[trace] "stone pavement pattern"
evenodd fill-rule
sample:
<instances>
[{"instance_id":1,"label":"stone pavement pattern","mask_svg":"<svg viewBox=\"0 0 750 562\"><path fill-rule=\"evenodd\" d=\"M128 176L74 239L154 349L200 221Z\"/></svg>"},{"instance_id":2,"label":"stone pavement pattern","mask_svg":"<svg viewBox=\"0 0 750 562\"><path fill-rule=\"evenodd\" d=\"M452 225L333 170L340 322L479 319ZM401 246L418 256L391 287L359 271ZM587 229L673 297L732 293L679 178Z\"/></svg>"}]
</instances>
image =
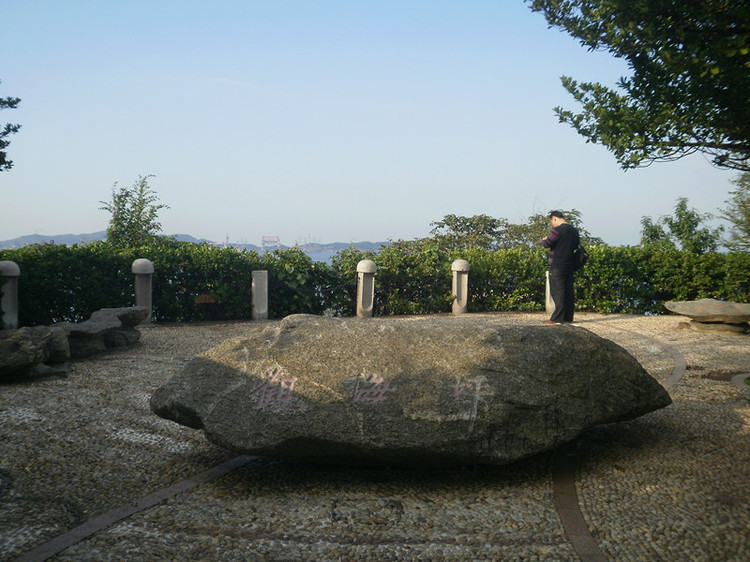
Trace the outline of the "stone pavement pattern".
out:
<instances>
[{"instance_id":1,"label":"stone pavement pattern","mask_svg":"<svg viewBox=\"0 0 750 562\"><path fill-rule=\"evenodd\" d=\"M505 467L484 467L439 471L325 468L260 459L115 524L63 551L54 560L256 559L283 560L323 559L575 560L578 556L565 535L553 501L553 454L545 454ZM750 478L750 392L727 382L732 374L750 371L750 340L745 336L676 331L677 318L581 315L579 324L626 347L660 381L669 378L675 361L663 344L672 346L688 360L686 376L671 392L674 405L630 422L595 428L579 443L577 480L580 505L593 536L607 558L615 560L746 560L750 551ZM192 356L248 329L246 323L143 327L140 345L74 363L67 377L0 386L0 560L11 559L96 516L228 460L233 455L210 444L197 432L155 417L148 408L149 395ZM490 315L499 322L536 324L544 318L537 314Z\"/></svg>"}]
</instances>

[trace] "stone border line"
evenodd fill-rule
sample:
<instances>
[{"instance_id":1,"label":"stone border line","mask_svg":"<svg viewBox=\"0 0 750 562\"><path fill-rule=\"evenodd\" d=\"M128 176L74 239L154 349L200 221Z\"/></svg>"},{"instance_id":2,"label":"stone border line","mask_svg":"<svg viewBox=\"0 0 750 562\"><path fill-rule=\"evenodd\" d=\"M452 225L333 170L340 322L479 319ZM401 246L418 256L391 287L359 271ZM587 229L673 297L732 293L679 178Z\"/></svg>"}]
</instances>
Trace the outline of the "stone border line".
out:
<instances>
[{"instance_id":1,"label":"stone border line","mask_svg":"<svg viewBox=\"0 0 750 562\"><path fill-rule=\"evenodd\" d=\"M134 514L150 508L210 480L220 477L247 464L256 458L252 456L238 456L230 460L215 466L197 475L147 495L134 504L126 504L85 522L78 526L58 536L15 559L14 562L42 562L83 540L116 523Z\"/></svg>"},{"instance_id":2,"label":"stone border line","mask_svg":"<svg viewBox=\"0 0 750 562\"><path fill-rule=\"evenodd\" d=\"M560 450L555 454L553 468L553 491L556 510L561 521L565 532L574 550L582 562L606 562L607 558L597 544L592 535L581 510L576 485L576 460L575 451L568 448L567 451ZM675 364L671 374L662 384L668 392L672 390L683 378L687 369L686 358L673 346L631 330L614 326L610 326L614 329L640 337L660 347L671 355ZM735 378L743 377L740 384L744 384L744 378L749 375L739 375Z\"/></svg>"},{"instance_id":3,"label":"stone border line","mask_svg":"<svg viewBox=\"0 0 750 562\"><path fill-rule=\"evenodd\" d=\"M576 485L576 461L575 452L567 451L557 451L554 457L552 472L554 501L556 510L563 526L564 531L575 552L582 562L606 562L607 559L597 544L592 535L580 508Z\"/></svg>"},{"instance_id":4,"label":"stone border line","mask_svg":"<svg viewBox=\"0 0 750 562\"><path fill-rule=\"evenodd\" d=\"M685 357L679 351L675 346L668 344L649 336L644 335L629 329L613 326L613 329L625 332L642 338L650 342L668 352L673 358L675 365L671 374L662 384L667 391L671 390L681 381L685 374L687 369L687 365Z\"/></svg>"}]
</instances>

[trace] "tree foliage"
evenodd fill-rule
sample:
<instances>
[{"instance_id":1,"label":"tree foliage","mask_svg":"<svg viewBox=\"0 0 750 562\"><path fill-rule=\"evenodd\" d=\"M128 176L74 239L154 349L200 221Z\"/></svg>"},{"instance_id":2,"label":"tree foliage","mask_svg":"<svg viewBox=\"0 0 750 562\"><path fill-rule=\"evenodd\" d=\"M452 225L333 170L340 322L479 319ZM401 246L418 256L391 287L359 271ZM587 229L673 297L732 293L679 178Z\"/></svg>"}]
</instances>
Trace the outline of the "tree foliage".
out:
<instances>
[{"instance_id":1,"label":"tree foliage","mask_svg":"<svg viewBox=\"0 0 750 562\"><path fill-rule=\"evenodd\" d=\"M645 246L681 247L683 251L698 254L715 251L719 245L723 228L711 228L705 223L714 217L709 213L700 213L694 209L688 207L688 200L685 196L678 199L673 216L662 216L656 221L649 217L642 217L641 222L642 227L641 238L641 244Z\"/></svg>"},{"instance_id":2,"label":"tree foliage","mask_svg":"<svg viewBox=\"0 0 750 562\"><path fill-rule=\"evenodd\" d=\"M158 203L159 199L155 192L149 187L148 181L153 175L139 176L131 188L120 187L118 190L115 182L112 192L112 198L111 202L99 201L103 206L99 209L109 212L111 216L107 232L107 241L116 247L135 247L155 241L157 235L161 230L161 225L158 221L158 212L164 208L169 208L167 204Z\"/></svg>"},{"instance_id":3,"label":"tree foliage","mask_svg":"<svg viewBox=\"0 0 750 562\"><path fill-rule=\"evenodd\" d=\"M726 202L727 206L721 211L721 216L730 223L729 236L725 243L730 250L735 251L750 252L750 173L745 172L733 182L738 188L730 192L731 198Z\"/></svg>"},{"instance_id":4,"label":"tree foliage","mask_svg":"<svg viewBox=\"0 0 750 562\"><path fill-rule=\"evenodd\" d=\"M491 251L495 250L520 248L528 250L538 249L540 242L550 231L548 214L536 213L528 217L526 223L515 224L503 218L496 218L483 214L469 217L451 214L438 221L432 222L431 237L409 241L400 240L393 244L397 247L414 251L432 248L447 252L478 249ZM602 244L602 240L590 234L583 226L581 213L575 209L563 212L569 222L578 229L584 244L593 245Z\"/></svg>"},{"instance_id":5,"label":"tree foliage","mask_svg":"<svg viewBox=\"0 0 750 562\"><path fill-rule=\"evenodd\" d=\"M500 218L494 218L484 214L470 217L449 214L439 221L435 221L429 225L433 227L430 232L437 247L445 251L449 251L458 249L475 248L487 250L495 249L504 243L505 233L509 224L507 220Z\"/></svg>"},{"instance_id":6,"label":"tree foliage","mask_svg":"<svg viewBox=\"0 0 750 562\"><path fill-rule=\"evenodd\" d=\"M528 217L527 223L518 225L512 224L508 226L509 233L508 237L513 243L506 248L525 248L529 250L538 249L540 245L540 240L546 236L551 229L549 217L549 213L536 213ZM561 210L567 221L578 230L582 243L587 246L600 245L604 244L602 239L591 234L586 228L583 223L582 213L574 208L570 210Z\"/></svg>"},{"instance_id":7,"label":"tree foliage","mask_svg":"<svg viewBox=\"0 0 750 562\"><path fill-rule=\"evenodd\" d=\"M599 143L611 150L624 169L650 164L655 161L673 160L698 151L710 155L717 166L750 172L750 3L741 1L715 0L650 0L646 3L623 0L528 0L532 10L542 13L550 26L563 29L591 50L605 50L627 62L633 76L620 78L615 90L597 83L579 82L567 76L562 77L563 86L583 108L581 113L555 108L560 121L571 125L590 142Z\"/></svg>"},{"instance_id":8,"label":"tree foliage","mask_svg":"<svg viewBox=\"0 0 750 562\"><path fill-rule=\"evenodd\" d=\"M13 162L7 158L7 154L5 150L10 143L10 141L5 139L10 135L17 133L21 126L18 124L5 124L0 130L0 171L7 171L11 169L13 165ZM7 109L16 109L20 101L21 98L7 97L5 98L0 98L0 110Z\"/></svg>"}]
</instances>

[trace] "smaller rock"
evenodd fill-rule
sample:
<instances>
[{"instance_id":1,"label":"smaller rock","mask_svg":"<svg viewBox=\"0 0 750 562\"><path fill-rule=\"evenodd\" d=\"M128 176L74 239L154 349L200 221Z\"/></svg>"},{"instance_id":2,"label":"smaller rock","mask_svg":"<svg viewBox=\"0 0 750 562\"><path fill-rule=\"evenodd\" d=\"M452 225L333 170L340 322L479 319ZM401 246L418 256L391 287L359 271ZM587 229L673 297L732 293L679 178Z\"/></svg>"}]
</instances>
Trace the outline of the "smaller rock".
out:
<instances>
[{"instance_id":1,"label":"smaller rock","mask_svg":"<svg viewBox=\"0 0 750 562\"><path fill-rule=\"evenodd\" d=\"M75 359L83 358L106 351L107 347L104 341L104 337L107 330L118 328L121 326L121 322L114 316L108 316L93 320L88 320L80 323L62 322L54 325L61 328L66 332L70 348L71 357Z\"/></svg>"},{"instance_id":2,"label":"smaller rock","mask_svg":"<svg viewBox=\"0 0 750 562\"><path fill-rule=\"evenodd\" d=\"M681 330L690 330L698 332L720 332L730 334L744 334L750 331L750 326L747 324L732 324L717 322L701 322L690 320L685 322L681 322L676 326Z\"/></svg>"},{"instance_id":3,"label":"smaller rock","mask_svg":"<svg viewBox=\"0 0 750 562\"><path fill-rule=\"evenodd\" d=\"M139 341L140 333L133 328L148 316L148 307L128 307L126 308L105 308L92 313L90 319L80 323L62 322L54 325L64 329L67 335L70 347L70 354L72 358L84 358L105 351L109 348L131 345Z\"/></svg>"},{"instance_id":4,"label":"smaller rock","mask_svg":"<svg viewBox=\"0 0 750 562\"><path fill-rule=\"evenodd\" d=\"M0 331L0 376L20 374L24 373L43 363L59 363L67 361L70 357L69 345L64 330L60 328L45 326L37 326Z\"/></svg>"},{"instance_id":5,"label":"smaller rock","mask_svg":"<svg viewBox=\"0 0 750 562\"><path fill-rule=\"evenodd\" d=\"M91 314L91 320L97 320L101 318L114 316L120 321L122 326L126 328L133 328L144 321L148 316L149 311L148 307L140 306L134 306L136 307L104 308Z\"/></svg>"},{"instance_id":6,"label":"smaller rock","mask_svg":"<svg viewBox=\"0 0 750 562\"><path fill-rule=\"evenodd\" d=\"M123 347L133 345L140 340L140 332L133 328L122 327L108 330L105 334L104 338L104 342L107 348L118 347Z\"/></svg>"},{"instance_id":7,"label":"smaller rock","mask_svg":"<svg viewBox=\"0 0 750 562\"><path fill-rule=\"evenodd\" d=\"M139 342L140 332L134 328L148 317L149 309L145 307L125 307L123 308L105 308L93 313L89 320L79 323L63 322L48 326L25 327L12 330L0 330L0 377L21 375L25 377L59 375L64 374L67 369L50 367L47 363L62 363L70 359L85 358L113 347L129 346Z\"/></svg>"},{"instance_id":8,"label":"smaller rock","mask_svg":"<svg viewBox=\"0 0 750 562\"><path fill-rule=\"evenodd\" d=\"M708 323L745 324L750 321L750 303L741 303L722 301L709 298L692 301L669 301L664 304L665 308L680 315L687 316L698 322Z\"/></svg>"},{"instance_id":9,"label":"smaller rock","mask_svg":"<svg viewBox=\"0 0 750 562\"><path fill-rule=\"evenodd\" d=\"M54 364L66 363L70 358L70 353L69 344L65 335L64 331L54 329L50 327L51 334L48 343L48 348L49 356L45 363Z\"/></svg>"},{"instance_id":10,"label":"smaller rock","mask_svg":"<svg viewBox=\"0 0 750 562\"><path fill-rule=\"evenodd\" d=\"M68 364L52 366L42 363L36 365L25 373L26 378L35 378L50 377L54 376L59 377L66 377L69 368Z\"/></svg>"}]
</instances>

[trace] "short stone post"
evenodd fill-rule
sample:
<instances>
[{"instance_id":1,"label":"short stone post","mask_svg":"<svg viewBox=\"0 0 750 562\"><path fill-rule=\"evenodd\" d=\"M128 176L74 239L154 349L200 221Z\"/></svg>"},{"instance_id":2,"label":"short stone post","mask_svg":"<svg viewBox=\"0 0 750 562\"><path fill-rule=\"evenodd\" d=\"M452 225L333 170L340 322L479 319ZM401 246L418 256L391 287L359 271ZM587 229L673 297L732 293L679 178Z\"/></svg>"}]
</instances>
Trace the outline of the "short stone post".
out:
<instances>
[{"instance_id":1,"label":"short stone post","mask_svg":"<svg viewBox=\"0 0 750 562\"><path fill-rule=\"evenodd\" d=\"M132 273L135 274L135 306L143 306L148 308L148 315L144 322L147 323L151 321L152 309L152 275L154 271L153 263L149 260L144 258L138 258L132 264Z\"/></svg>"},{"instance_id":2,"label":"short stone post","mask_svg":"<svg viewBox=\"0 0 750 562\"><path fill-rule=\"evenodd\" d=\"M2 291L2 297L0 301L0 329L14 329L18 328L18 283L20 275L20 268L16 262L4 260L0 262L0 291Z\"/></svg>"},{"instance_id":3,"label":"short stone post","mask_svg":"<svg viewBox=\"0 0 750 562\"><path fill-rule=\"evenodd\" d=\"M458 259L452 262L453 281L452 282L452 294L454 298L452 306L452 314L465 314L468 310L468 275L470 267L468 261L463 259Z\"/></svg>"},{"instance_id":4,"label":"short stone post","mask_svg":"<svg viewBox=\"0 0 750 562\"><path fill-rule=\"evenodd\" d=\"M551 316L554 312L555 308L555 304L552 298L550 289L549 272L548 270L546 273L545 302L545 307L546 313Z\"/></svg>"},{"instance_id":5,"label":"short stone post","mask_svg":"<svg viewBox=\"0 0 750 562\"><path fill-rule=\"evenodd\" d=\"M371 317L373 313L374 295L374 275L377 270L376 264L371 260L362 260L357 264L358 280L356 311L357 318L367 318Z\"/></svg>"},{"instance_id":6,"label":"short stone post","mask_svg":"<svg viewBox=\"0 0 750 562\"><path fill-rule=\"evenodd\" d=\"M264 320L268 318L268 270L252 271L252 318L255 320Z\"/></svg>"}]
</instances>

